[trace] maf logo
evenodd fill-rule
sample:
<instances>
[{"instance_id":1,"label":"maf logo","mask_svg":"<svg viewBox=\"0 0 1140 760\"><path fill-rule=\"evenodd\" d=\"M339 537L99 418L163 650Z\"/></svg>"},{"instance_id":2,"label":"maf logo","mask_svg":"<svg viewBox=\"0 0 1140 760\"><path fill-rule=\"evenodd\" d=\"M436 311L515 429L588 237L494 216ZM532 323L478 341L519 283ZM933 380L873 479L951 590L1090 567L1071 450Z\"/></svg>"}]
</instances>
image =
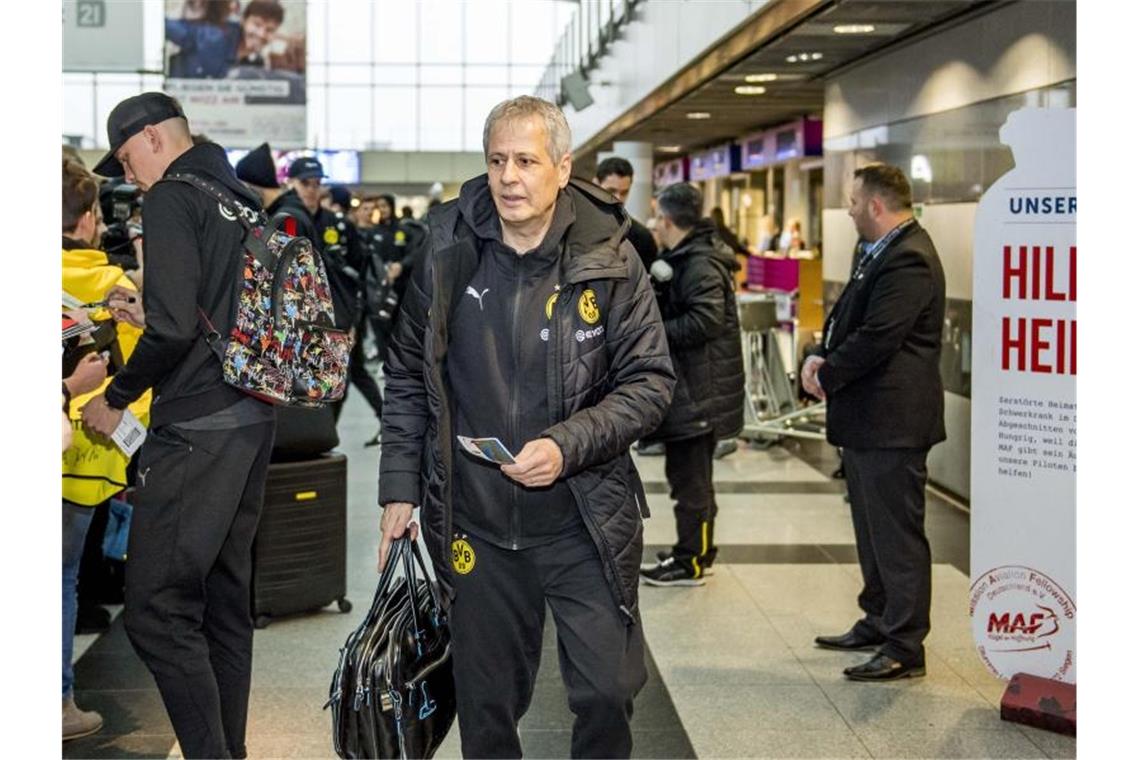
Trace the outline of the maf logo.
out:
<instances>
[{"instance_id":1,"label":"maf logo","mask_svg":"<svg viewBox=\"0 0 1140 760\"><path fill-rule=\"evenodd\" d=\"M1044 612L1032 613L1027 617L1022 613L1011 613L1007 611L1000 615L994 611L989 614L987 626L987 633L1001 635L1030 634L1042 638L1055 634L1058 629L1057 616L1053 610L1046 607L1037 606ZM1051 622L1051 629L1043 631L1046 621Z\"/></svg>"}]
</instances>

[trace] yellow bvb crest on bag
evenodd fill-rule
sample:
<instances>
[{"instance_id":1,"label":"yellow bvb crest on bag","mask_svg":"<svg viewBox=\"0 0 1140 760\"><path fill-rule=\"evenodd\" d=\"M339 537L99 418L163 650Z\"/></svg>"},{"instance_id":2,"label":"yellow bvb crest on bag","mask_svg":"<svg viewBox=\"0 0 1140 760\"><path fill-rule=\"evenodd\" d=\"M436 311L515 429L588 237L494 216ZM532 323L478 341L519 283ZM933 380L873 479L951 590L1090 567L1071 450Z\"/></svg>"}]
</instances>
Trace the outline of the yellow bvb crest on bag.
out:
<instances>
[{"instance_id":1,"label":"yellow bvb crest on bag","mask_svg":"<svg viewBox=\"0 0 1140 760\"><path fill-rule=\"evenodd\" d=\"M455 571L461 575L466 575L473 571L476 563L476 559L474 550L470 543L464 539L460 538L453 541L452 546L452 564Z\"/></svg>"}]
</instances>

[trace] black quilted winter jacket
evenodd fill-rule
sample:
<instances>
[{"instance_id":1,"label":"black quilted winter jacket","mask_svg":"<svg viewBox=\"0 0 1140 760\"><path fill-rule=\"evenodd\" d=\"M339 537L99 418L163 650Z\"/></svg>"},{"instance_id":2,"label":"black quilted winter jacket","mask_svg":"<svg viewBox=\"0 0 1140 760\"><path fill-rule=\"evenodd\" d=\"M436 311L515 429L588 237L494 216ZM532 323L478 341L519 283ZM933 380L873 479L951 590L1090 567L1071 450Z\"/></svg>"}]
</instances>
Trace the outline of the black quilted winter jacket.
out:
<instances>
[{"instance_id":1,"label":"black quilted winter jacket","mask_svg":"<svg viewBox=\"0 0 1140 760\"><path fill-rule=\"evenodd\" d=\"M659 258L671 266L673 274L669 281L655 283L660 295L659 305L663 317L677 380L671 407L659 429L645 438L648 442L682 440L713 432L717 439L731 438L740 433L743 427L744 376L739 318L736 305L733 273L739 266L732 251L723 243L710 220L703 220L673 249L662 253Z\"/></svg>"},{"instance_id":2,"label":"black quilted winter jacket","mask_svg":"<svg viewBox=\"0 0 1140 760\"><path fill-rule=\"evenodd\" d=\"M644 490L628 451L632 443L659 426L669 405L675 380L665 332L647 274L630 244L621 242L630 222L619 204L590 184L573 179L564 191L571 195L576 213L560 257L560 294L554 304L547 347L549 427L542 433L556 442L564 455L564 477L601 558L605 575L617 605L631 625L636 621L638 572L642 556L642 517L648 515ZM451 594L452 489L455 446L450 382L478 382L478 378L448 378L446 370L451 314L478 266L480 253L473 234L459 213L459 204L471 203L473 194L490 194L485 174L464 184L460 199L438 206L428 217L430 236L426 265L417 269L410 283L385 363L385 406L379 479L379 503L406 502L418 505L425 542L444 590ZM604 342L580 336L579 310L587 289L593 292Z\"/></svg>"}]
</instances>

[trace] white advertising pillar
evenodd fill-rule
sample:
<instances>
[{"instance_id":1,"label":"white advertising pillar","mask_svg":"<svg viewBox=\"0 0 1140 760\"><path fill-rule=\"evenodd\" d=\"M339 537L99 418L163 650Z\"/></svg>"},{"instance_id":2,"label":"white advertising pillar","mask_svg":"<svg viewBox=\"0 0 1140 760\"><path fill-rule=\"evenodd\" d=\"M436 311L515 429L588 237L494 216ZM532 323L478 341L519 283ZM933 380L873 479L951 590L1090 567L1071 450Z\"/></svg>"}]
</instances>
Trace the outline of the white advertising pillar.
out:
<instances>
[{"instance_id":1,"label":"white advertising pillar","mask_svg":"<svg viewBox=\"0 0 1140 760\"><path fill-rule=\"evenodd\" d=\"M627 159L633 167L634 175L630 193L625 204L626 211L634 218L643 223L648 220L651 210L651 201L653 193L653 144L644 142L616 141L612 152L598 152L598 163L609 157L616 156Z\"/></svg>"},{"instance_id":2,"label":"white advertising pillar","mask_svg":"<svg viewBox=\"0 0 1140 760\"><path fill-rule=\"evenodd\" d=\"M1077 370L1076 109L1027 108L1011 113L1000 131L1000 141L1012 149L1015 166L984 193L977 210L974 245L971 480L971 587L969 604L976 651L993 674L1005 680L1020 672L1075 684L1076 678L1076 579L1075 556L1077 443L1076 374Z\"/></svg>"}]
</instances>

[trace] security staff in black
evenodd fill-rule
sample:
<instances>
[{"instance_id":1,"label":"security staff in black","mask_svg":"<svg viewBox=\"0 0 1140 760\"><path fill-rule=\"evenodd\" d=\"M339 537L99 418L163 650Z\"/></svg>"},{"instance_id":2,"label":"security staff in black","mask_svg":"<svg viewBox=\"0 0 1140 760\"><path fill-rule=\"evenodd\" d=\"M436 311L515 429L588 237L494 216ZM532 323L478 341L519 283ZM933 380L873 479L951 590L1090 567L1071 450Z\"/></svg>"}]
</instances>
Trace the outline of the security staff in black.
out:
<instances>
[{"instance_id":1,"label":"security staff in black","mask_svg":"<svg viewBox=\"0 0 1140 760\"><path fill-rule=\"evenodd\" d=\"M665 469L673 500L678 540L669 554L641 572L645 583L658 586L701 586L718 553L713 536L717 509L713 479L713 456L718 440L735 438L743 428L744 377L740 328L736 305L734 273L739 266L732 251L721 240L712 221L701 218L702 198L700 191L685 182L666 187L657 197L658 231L667 248L651 268L678 382L670 409L662 425L643 440L665 443Z\"/></svg>"},{"instance_id":2,"label":"security staff in black","mask_svg":"<svg viewBox=\"0 0 1140 760\"><path fill-rule=\"evenodd\" d=\"M320 179L324 177L323 168L318 159L311 157L300 157L291 164L288 172L291 191L277 200L288 202L290 215L298 214L301 220L298 225L299 233L309 236L315 248L321 255L330 284L336 327L345 330L355 330L355 338L349 362L349 382L362 393L379 422L383 414L383 398L376 380L366 368L360 325L363 313L362 280L361 274L363 263L358 258L359 247L354 240L355 230L343 214L324 208L320 203ZM335 414L338 419L347 395L334 406ZM303 213L297 212L291 193L301 201Z\"/></svg>"},{"instance_id":3,"label":"security staff in black","mask_svg":"<svg viewBox=\"0 0 1140 760\"><path fill-rule=\"evenodd\" d=\"M517 724L528 708L539 664L547 604L557 625L559 659L574 719L572 757L629 757L633 700L647 678L637 601L637 571L642 549L644 493L628 451L633 441L660 422L675 382L650 284L632 246L621 242L629 223L619 204L594 186L570 179L569 130L556 106L528 96L503 103L489 115L488 174L466 182L458 199L429 213L431 245L426 266L414 274L386 362L386 406L380 474L380 500L385 506L381 560L393 536L402 535L416 505L420 505L427 548L451 603L449 613L462 750L466 757L521 757ZM515 456L515 464L501 466L464 452L456 436L498 437ZM560 120L566 143L560 151L545 138L548 120Z\"/></svg>"},{"instance_id":4,"label":"security staff in black","mask_svg":"<svg viewBox=\"0 0 1140 760\"><path fill-rule=\"evenodd\" d=\"M161 93L147 93L122 101L108 116L109 153L94 169L105 176L125 175L147 192L144 208L146 276L144 332L133 354L104 392L84 408L85 424L104 435L114 431L127 404L153 386L150 427L139 454L136 496L129 539L124 616L126 631L137 653L153 674L185 758L246 757L245 737L250 678L253 627L250 614L251 548L261 508L274 430L274 408L223 383L221 363L206 341L203 314L222 335L229 332L239 280L244 232L241 223L214 199L189 184L162 179L174 173L196 175L224 188L238 203L259 210L260 202L236 177L221 146L211 143L193 146L187 122L174 99Z\"/></svg>"},{"instance_id":5,"label":"security staff in black","mask_svg":"<svg viewBox=\"0 0 1140 760\"><path fill-rule=\"evenodd\" d=\"M864 615L846 634L817 636L816 645L845 651L878 650L867 662L846 668L843 673L852 680L884 681L925 675L924 639L930 631L931 552L924 528L926 461L931 446L945 439L940 361L945 303L945 278L934 243L912 214L910 182L899 168L876 163L855 171L849 212L863 245L851 277L824 324L824 342L805 360L801 373L804 389L827 402L827 436L829 443L842 447L857 549L864 586L857 600Z\"/></svg>"},{"instance_id":6,"label":"security staff in black","mask_svg":"<svg viewBox=\"0 0 1140 760\"><path fill-rule=\"evenodd\" d=\"M363 235L366 247L365 290L369 324L373 333L379 355L384 358L397 313L426 232L421 223L413 221L409 223L394 217L395 197L385 194L375 197L378 222Z\"/></svg>"}]
</instances>

